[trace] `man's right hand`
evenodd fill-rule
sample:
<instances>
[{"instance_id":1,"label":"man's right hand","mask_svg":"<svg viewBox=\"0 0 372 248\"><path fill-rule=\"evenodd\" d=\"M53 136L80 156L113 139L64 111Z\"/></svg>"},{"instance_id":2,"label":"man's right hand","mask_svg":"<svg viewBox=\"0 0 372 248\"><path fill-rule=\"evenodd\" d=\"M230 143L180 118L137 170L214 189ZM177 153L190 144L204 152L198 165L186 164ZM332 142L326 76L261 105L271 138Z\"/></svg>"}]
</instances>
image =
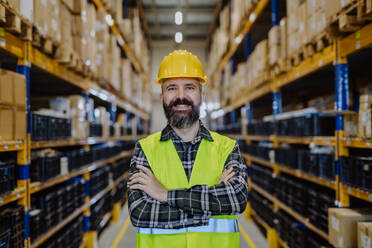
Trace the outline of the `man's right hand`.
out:
<instances>
[{"instance_id":1,"label":"man's right hand","mask_svg":"<svg viewBox=\"0 0 372 248\"><path fill-rule=\"evenodd\" d=\"M221 182L226 182L230 179L235 175L235 173L232 167L228 169L224 169L223 173L221 177L218 182L218 184L223 183Z\"/></svg>"}]
</instances>

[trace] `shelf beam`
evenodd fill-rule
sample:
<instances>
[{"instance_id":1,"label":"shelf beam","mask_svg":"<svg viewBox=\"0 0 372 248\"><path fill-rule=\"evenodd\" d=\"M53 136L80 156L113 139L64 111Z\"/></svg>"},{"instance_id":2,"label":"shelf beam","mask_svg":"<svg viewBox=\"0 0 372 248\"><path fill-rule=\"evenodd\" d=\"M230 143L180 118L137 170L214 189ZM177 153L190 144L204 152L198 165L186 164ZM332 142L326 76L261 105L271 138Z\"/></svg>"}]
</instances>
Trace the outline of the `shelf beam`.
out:
<instances>
[{"instance_id":1,"label":"shelf beam","mask_svg":"<svg viewBox=\"0 0 372 248\"><path fill-rule=\"evenodd\" d=\"M243 154L243 157L248 160L259 164L273 169L275 171L282 172L293 176L313 183L329 188L335 190L337 185L336 182L324 178L316 177L307 173L301 171L297 169L292 169L285 166L274 163L272 163L263 159L252 156L247 154Z\"/></svg>"},{"instance_id":2,"label":"shelf beam","mask_svg":"<svg viewBox=\"0 0 372 248\"><path fill-rule=\"evenodd\" d=\"M252 188L263 196L279 206L279 208L283 210L293 217L294 218L302 223L311 230L326 240L328 240L328 236L326 233L319 229L309 222L308 218L303 217L280 201L275 197L268 193L264 190L258 186L256 184L252 183Z\"/></svg>"},{"instance_id":3,"label":"shelf beam","mask_svg":"<svg viewBox=\"0 0 372 248\"><path fill-rule=\"evenodd\" d=\"M83 213L83 211L89 207L89 204L86 203L81 207L76 210L69 216L45 234L43 235L31 244L31 248L34 248L38 247L60 230L73 220L75 218L81 214Z\"/></svg>"},{"instance_id":4,"label":"shelf beam","mask_svg":"<svg viewBox=\"0 0 372 248\"><path fill-rule=\"evenodd\" d=\"M132 151L125 151L121 153L108 159L101 160L85 166L82 168L78 170L73 171L66 175L62 175L52 179L44 183L37 182L31 183L30 188L30 193L33 194L40 191L58 184L68 180L74 177L82 175L85 173L92 171L107 165L107 164L112 163L122 158L129 157L132 153Z\"/></svg>"}]
</instances>

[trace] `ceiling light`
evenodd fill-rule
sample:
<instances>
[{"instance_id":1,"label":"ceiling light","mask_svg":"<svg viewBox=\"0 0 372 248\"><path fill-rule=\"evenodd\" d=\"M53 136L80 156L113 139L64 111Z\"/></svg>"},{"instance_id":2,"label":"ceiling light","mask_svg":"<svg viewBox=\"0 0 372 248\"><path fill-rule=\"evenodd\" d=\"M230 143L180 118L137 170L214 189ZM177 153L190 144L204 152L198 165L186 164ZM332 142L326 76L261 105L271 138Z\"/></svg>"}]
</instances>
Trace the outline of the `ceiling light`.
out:
<instances>
[{"instance_id":1,"label":"ceiling light","mask_svg":"<svg viewBox=\"0 0 372 248\"><path fill-rule=\"evenodd\" d=\"M183 40L183 36L182 32L177 32L175 35L175 39L176 43L181 43Z\"/></svg>"},{"instance_id":2,"label":"ceiling light","mask_svg":"<svg viewBox=\"0 0 372 248\"><path fill-rule=\"evenodd\" d=\"M181 11L177 11L175 14L175 24L177 25L181 25L183 22L183 13Z\"/></svg>"}]
</instances>

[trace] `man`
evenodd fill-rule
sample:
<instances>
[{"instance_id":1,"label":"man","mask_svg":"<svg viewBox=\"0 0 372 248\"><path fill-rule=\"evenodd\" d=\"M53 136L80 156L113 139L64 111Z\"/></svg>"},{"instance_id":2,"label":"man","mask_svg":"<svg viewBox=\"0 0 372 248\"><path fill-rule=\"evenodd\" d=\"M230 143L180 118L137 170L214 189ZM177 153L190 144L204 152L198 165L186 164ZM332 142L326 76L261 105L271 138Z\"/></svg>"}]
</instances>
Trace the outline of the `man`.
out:
<instances>
[{"instance_id":1,"label":"man","mask_svg":"<svg viewBox=\"0 0 372 248\"><path fill-rule=\"evenodd\" d=\"M174 248L215 247L239 247L239 232L235 214L242 213L246 207L248 191L247 183L246 166L235 141L231 139L208 130L199 119L199 110L202 100L202 86L207 80L200 61L197 57L184 50L176 50L164 58L160 65L156 82L162 86L161 98L168 124L162 131L151 135L139 141L136 145L130 167L128 187L129 211L132 224L137 227L136 246L140 248L157 248L170 247Z\"/></svg>"}]
</instances>

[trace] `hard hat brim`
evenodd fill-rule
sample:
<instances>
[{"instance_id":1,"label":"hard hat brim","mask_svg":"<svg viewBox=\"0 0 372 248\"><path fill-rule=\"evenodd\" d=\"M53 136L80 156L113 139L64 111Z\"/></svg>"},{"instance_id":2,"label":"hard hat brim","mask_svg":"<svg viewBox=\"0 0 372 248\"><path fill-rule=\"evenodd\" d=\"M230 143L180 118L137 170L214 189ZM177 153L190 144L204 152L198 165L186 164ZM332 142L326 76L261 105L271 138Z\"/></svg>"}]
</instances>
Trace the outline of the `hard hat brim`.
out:
<instances>
[{"instance_id":1,"label":"hard hat brim","mask_svg":"<svg viewBox=\"0 0 372 248\"><path fill-rule=\"evenodd\" d=\"M158 85L161 85L162 81L166 79L175 78L191 78L200 79L202 84L202 85L206 84L208 80L207 76L201 77L193 77L185 75L176 75L178 76L171 77L171 76L164 78L159 78L157 77L155 81Z\"/></svg>"}]
</instances>

